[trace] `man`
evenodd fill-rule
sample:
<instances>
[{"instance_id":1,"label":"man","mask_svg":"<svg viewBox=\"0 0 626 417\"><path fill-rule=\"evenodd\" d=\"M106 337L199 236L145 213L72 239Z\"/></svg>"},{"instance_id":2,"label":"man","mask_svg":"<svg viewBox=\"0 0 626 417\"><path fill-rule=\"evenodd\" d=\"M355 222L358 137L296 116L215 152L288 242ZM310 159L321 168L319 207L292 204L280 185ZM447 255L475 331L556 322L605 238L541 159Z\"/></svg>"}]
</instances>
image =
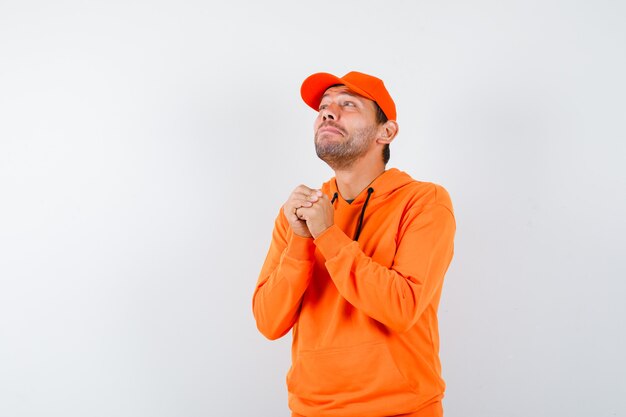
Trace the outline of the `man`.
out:
<instances>
[{"instance_id":1,"label":"man","mask_svg":"<svg viewBox=\"0 0 626 417\"><path fill-rule=\"evenodd\" d=\"M287 376L290 409L293 417L335 416L340 417L380 417L385 416L430 417L443 415L441 402L445 386L441 376L437 313L444 275L452 258L455 223L450 198L443 188L435 184L416 181L398 169L386 169L390 144L398 132L395 104L380 78L352 71L341 78L325 73L313 74L302 83L301 94L306 104L319 112L314 124L314 139L317 155L335 171L335 177L318 189L301 185L295 188L283 206L276 220L270 248L253 295L253 311L259 330L270 339L276 339L293 330L292 366Z\"/></svg>"}]
</instances>

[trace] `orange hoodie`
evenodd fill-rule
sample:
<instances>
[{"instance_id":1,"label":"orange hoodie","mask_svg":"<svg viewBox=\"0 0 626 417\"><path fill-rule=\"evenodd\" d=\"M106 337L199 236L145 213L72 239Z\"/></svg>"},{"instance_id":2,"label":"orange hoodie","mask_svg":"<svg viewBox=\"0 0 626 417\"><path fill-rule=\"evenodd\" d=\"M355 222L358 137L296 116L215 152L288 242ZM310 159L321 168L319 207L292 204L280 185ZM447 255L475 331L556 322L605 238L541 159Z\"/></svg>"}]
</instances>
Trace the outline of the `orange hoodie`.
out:
<instances>
[{"instance_id":1,"label":"orange hoodie","mask_svg":"<svg viewBox=\"0 0 626 417\"><path fill-rule=\"evenodd\" d=\"M292 366L287 376L290 407L294 415L340 417L377 417L413 413L442 399L445 386L441 373L437 313L444 275L452 258L455 223L449 194L436 184L415 181L408 174L392 168L382 174L350 204L341 198L334 199L335 223L315 239L300 237L294 234L281 210L276 220L271 245L253 296L253 312L259 329L268 339L277 339L293 329ZM333 179L323 185L322 191L332 197L339 191ZM360 217L363 213L358 241L354 241Z\"/></svg>"}]
</instances>

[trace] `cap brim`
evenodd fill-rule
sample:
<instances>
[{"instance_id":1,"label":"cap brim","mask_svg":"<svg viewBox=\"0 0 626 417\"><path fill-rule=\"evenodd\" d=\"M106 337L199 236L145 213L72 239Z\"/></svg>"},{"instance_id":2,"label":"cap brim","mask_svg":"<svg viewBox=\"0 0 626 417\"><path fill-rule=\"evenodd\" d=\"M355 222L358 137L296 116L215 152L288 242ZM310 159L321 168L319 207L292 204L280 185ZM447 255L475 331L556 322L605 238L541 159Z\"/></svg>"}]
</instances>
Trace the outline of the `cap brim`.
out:
<instances>
[{"instance_id":1,"label":"cap brim","mask_svg":"<svg viewBox=\"0 0 626 417\"><path fill-rule=\"evenodd\" d=\"M368 99L373 100L373 99L369 94L357 87L334 75L327 73L316 73L306 78L302 84L301 89L301 97L307 105L316 111L319 111L319 105L326 90L330 87L336 85L344 85L354 92Z\"/></svg>"}]
</instances>

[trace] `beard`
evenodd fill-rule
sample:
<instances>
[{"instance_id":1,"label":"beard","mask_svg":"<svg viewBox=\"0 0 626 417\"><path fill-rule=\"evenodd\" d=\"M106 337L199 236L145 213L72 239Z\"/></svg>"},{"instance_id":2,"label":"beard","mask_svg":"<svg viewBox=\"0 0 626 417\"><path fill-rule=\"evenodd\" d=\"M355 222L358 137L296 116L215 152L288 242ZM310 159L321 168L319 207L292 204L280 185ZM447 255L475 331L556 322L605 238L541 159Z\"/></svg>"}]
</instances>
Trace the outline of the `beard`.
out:
<instances>
[{"instance_id":1,"label":"beard","mask_svg":"<svg viewBox=\"0 0 626 417\"><path fill-rule=\"evenodd\" d=\"M317 156L325 162L334 170L342 170L351 167L357 160L365 155L375 137L376 127L372 126L355 130L352 134L346 136L344 141L339 140L325 139L317 133L315 136L315 147ZM344 133L346 131L341 129Z\"/></svg>"}]
</instances>

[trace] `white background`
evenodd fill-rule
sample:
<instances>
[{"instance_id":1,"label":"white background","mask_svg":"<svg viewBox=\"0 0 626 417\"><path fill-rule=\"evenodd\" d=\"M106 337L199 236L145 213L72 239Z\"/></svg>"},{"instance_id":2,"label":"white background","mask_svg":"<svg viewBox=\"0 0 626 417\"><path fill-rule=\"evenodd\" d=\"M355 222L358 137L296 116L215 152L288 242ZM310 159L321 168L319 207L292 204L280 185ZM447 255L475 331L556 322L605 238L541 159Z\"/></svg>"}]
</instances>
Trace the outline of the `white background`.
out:
<instances>
[{"instance_id":1,"label":"white background","mask_svg":"<svg viewBox=\"0 0 626 417\"><path fill-rule=\"evenodd\" d=\"M270 343L256 331L250 301L279 207L297 183L318 186L333 174L315 155L312 144L313 113L299 98L300 82L318 70L342 75L353 69L383 77L397 104L400 135L393 144L390 167L399 167L418 179L443 184L452 196L457 218L456 256L446 278L440 313L444 375L449 387L444 404L449 417L626 416L626 263L622 252L626 249L626 5L619 1L337 1L330 2L256 1L0 1L0 417L41 416L287 416L285 374L289 365L290 336Z\"/></svg>"}]
</instances>

